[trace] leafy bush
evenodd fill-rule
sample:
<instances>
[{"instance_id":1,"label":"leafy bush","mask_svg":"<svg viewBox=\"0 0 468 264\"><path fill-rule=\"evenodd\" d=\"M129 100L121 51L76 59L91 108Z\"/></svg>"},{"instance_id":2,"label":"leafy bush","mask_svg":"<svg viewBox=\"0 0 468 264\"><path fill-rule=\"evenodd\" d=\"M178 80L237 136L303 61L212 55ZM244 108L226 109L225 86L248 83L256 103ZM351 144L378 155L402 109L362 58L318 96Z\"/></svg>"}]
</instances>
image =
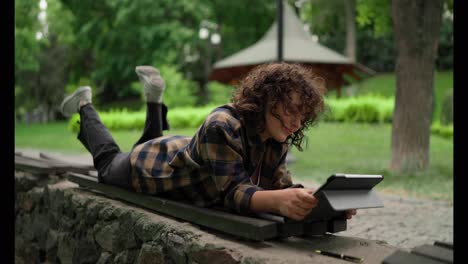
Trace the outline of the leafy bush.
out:
<instances>
[{"instance_id":1,"label":"leafy bush","mask_svg":"<svg viewBox=\"0 0 468 264\"><path fill-rule=\"evenodd\" d=\"M120 110L112 110L108 112L99 112L99 115L104 125L110 130L143 130L146 116L145 111L131 112L126 109ZM167 116L169 124L173 128L195 128L201 125L204 120L207 116L216 106L212 105L201 107L189 107L170 109ZM80 119L79 114L74 114L69 121L69 129L74 132L78 132L80 126L78 122Z\"/></svg>"},{"instance_id":2,"label":"leafy bush","mask_svg":"<svg viewBox=\"0 0 468 264\"><path fill-rule=\"evenodd\" d=\"M97 87L95 83L90 79L89 78L81 77L77 83L70 83L65 86L65 94L69 94L75 91L78 87L83 86L90 86L95 92L96 87Z\"/></svg>"},{"instance_id":3,"label":"leafy bush","mask_svg":"<svg viewBox=\"0 0 468 264\"><path fill-rule=\"evenodd\" d=\"M208 88L209 96L209 100L210 104L219 105L225 104L230 102L232 94L233 94L235 88L233 86L220 83L216 81L211 81L210 83L209 81L207 88Z\"/></svg>"},{"instance_id":4,"label":"leafy bush","mask_svg":"<svg viewBox=\"0 0 468 264\"><path fill-rule=\"evenodd\" d=\"M330 121L343 122L344 120L344 111L348 104L346 101L342 101L334 99L330 99L326 100L326 110L324 114L323 119L325 121Z\"/></svg>"},{"instance_id":5,"label":"leafy bush","mask_svg":"<svg viewBox=\"0 0 468 264\"><path fill-rule=\"evenodd\" d=\"M129 86L124 89L122 86L122 88L117 90L117 97L120 98L134 98L142 95L143 93L143 85L138 81L134 81L136 82L131 82Z\"/></svg>"},{"instance_id":6,"label":"leafy bush","mask_svg":"<svg viewBox=\"0 0 468 264\"><path fill-rule=\"evenodd\" d=\"M166 88L164 92L163 98L164 102L169 108L184 107L190 107L194 106L196 102L196 98L195 93L197 89L197 84L193 81L188 80L184 78L182 73L178 72L176 68L172 66L167 65L163 65L158 67L160 71L161 75L165 81Z\"/></svg>"},{"instance_id":7,"label":"leafy bush","mask_svg":"<svg viewBox=\"0 0 468 264\"><path fill-rule=\"evenodd\" d=\"M326 98L326 103L328 110L323 117L323 121L346 122L387 123L392 122L393 108L393 98L385 98L373 96L359 97L342 99ZM196 128L200 126L211 111L220 104L212 104L202 107L188 107L170 108L167 116L169 123L172 128ZM121 110L111 110L107 112L100 112L100 117L105 126L111 130L143 130L146 116L145 110L134 112L123 109ZM431 133L447 138L453 138L453 124L444 125L439 122L435 122L431 127ZM69 128L74 132L79 131L79 114L74 114L69 121Z\"/></svg>"},{"instance_id":8,"label":"leafy bush","mask_svg":"<svg viewBox=\"0 0 468 264\"><path fill-rule=\"evenodd\" d=\"M392 122L394 98L385 98L381 96L371 95L366 96L343 98L339 99L333 98L327 98L325 99L328 110L324 116L324 121L347 122L364 122L375 123Z\"/></svg>"},{"instance_id":9,"label":"leafy bush","mask_svg":"<svg viewBox=\"0 0 468 264\"><path fill-rule=\"evenodd\" d=\"M441 112L440 121L443 125L447 125L451 123L453 123L453 89L447 91L442 102L442 106Z\"/></svg>"},{"instance_id":10,"label":"leafy bush","mask_svg":"<svg viewBox=\"0 0 468 264\"><path fill-rule=\"evenodd\" d=\"M379 121L379 114L378 110L376 106L372 104L351 104L345 109L344 113L344 117L346 122L358 122L371 123L375 123Z\"/></svg>"},{"instance_id":11,"label":"leafy bush","mask_svg":"<svg viewBox=\"0 0 468 264\"><path fill-rule=\"evenodd\" d=\"M445 138L452 139L453 137L453 126L452 124L446 125L442 125L442 124L438 122L434 122L431 126L431 133Z\"/></svg>"},{"instance_id":12,"label":"leafy bush","mask_svg":"<svg viewBox=\"0 0 468 264\"><path fill-rule=\"evenodd\" d=\"M68 127L72 132L77 133L79 131L80 125L79 126L80 117L78 113L74 113L76 114L73 114L68 123Z\"/></svg>"},{"instance_id":13,"label":"leafy bush","mask_svg":"<svg viewBox=\"0 0 468 264\"><path fill-rule=\"evenodd\" d=\"M168 121L171 127L176 128L195 128L201 125L210 112L217 106L209 105L208 106L198 107L191 107L193 108L188 107L182 108L172 109L168 111Z\"/></svg>"},{"instance_id":14,"label":"leafy bush","mask_svg":"<svg viewBox=\"0 0 468 264\"><path fill-rule=\"evenodd\" d=\"M121 130L144 129L145 111L134 112L130 112L126 109L122 109L120 110L112 110L108 112L99 112L99 115L104 125L110 130ZM69 123L69 129L74 132L79 131L79 122L80 118L78 112L70 118Z\"/></svg>"}]
</instances>

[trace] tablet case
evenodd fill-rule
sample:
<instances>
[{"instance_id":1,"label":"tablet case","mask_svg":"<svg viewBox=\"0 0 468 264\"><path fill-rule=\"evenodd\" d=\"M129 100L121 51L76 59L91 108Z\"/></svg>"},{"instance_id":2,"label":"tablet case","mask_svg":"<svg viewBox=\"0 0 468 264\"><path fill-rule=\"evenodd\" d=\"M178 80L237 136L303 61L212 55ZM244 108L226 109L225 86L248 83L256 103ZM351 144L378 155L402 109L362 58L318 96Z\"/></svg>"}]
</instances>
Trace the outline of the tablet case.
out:
<instances>
[{"instance_id":1,"label":"tablet case","mask_svg":"<svg viewBox=\"0 0 468 264\"><path fill-rule=\"evenodd\" d=\"M310 222L311 221L328 220L336 218L344 217L345 211L352 209L376 208L383 207L383 203L377 195L372 189L377 184L384 178L380 175L352 175L349 177L345 174L336 174L329 177L326 184L325 184L313 195L319 200L318 204L306 218L306 221ZM342 178L331 183L331 180L338 177L338 178ZM367 176L376 176L374 179Z\"/></svg>"}]
</instances>

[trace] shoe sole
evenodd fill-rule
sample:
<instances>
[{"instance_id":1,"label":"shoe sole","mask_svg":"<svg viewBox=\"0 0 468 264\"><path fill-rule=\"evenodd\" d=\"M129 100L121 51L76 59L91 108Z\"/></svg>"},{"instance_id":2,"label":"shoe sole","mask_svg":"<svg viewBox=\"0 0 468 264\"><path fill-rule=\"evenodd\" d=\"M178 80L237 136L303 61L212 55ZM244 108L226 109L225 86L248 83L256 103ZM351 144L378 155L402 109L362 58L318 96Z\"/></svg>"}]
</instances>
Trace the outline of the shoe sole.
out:
<instances>
[{"instance_id":1,"label":"shoe sole","mask_svg":"<svg viewBox=\"0 0 468 264\"><path fill-rule=\"evenodd\" d=\"M149 66L138 66L135 68L135 72L140 76L143 72L143 74L152 73L159 75L160 75L159 69L158 71L155 67Z\"/></svg>"},{"instance_id":2,"label":"shoe sole","mask_svg":"<svg viewBox=\"0 0 468 264\"><path fill-rule=\"evenodd\" d=\"M61 105L61 111L63 115L67 117L72 116L67 114L66 114L64 110L66 104L67 104L73 100L74 98L78 98L77 94L78 95L82 93L87 91L91 91L91 88L88 86L82 86L84 87L80 87L71 94L64 99ZM75 102L74 104L76 104Z\"/></svg>"},{"instance_id":3,"label":"shoe sole","mask_svg":"<svg viewBox=\"0 0 468 264\"><path fill-rule=\"evenodd\" d=\"M160 72L155 68L151 66L137 66L135 70L135 71L143 85L148 84L152 87L159 90L164 90L164 88L160 88L160 87L165 85L164 81L160 75ZM162 83L157 79L159 78L152 78L157 76L161 77Z\"/></svg>"}]
</instances>

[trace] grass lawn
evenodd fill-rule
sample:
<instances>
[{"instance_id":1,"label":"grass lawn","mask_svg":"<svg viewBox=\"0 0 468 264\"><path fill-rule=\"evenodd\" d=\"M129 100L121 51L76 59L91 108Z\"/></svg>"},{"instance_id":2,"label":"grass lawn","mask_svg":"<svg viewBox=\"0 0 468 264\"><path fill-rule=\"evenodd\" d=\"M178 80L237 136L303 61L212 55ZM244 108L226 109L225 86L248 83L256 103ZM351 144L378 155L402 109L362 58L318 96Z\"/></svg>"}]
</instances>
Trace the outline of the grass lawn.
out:
<instances>
[{"instance_id":1,"label":"grass lawn","mask_svg":"<svg viewBox=\"0 0 468 264\"><path fill-rule=\"evenodd\" d=\"M391 135L391 124L379 125L335 123L322 123L307 132L308 144L302 153L293 148L292 152L297 161L288 167L295 178L320 183L324 181L328 176L336 172L341 172L359 174L383 174L385 178L383 182L377 186L377 190L401 194L453 201L453 141L435 136L431 136L431 145L430 154L431 164L428 170L414 175L394 175L387 170L391 155L390 145ZM39 124L32 125L16 124L15 129L15 147L33 148L70 153L86 153L87 151L76 138L76 134L69 131L66 122L43 125ZM123 151L129 151L134 143L140 136L141 131L113 131L112 134ZM169 134L192 136L196 129L185 129L183 130L171 130Z\"/></svg>"},{"instance_id":2,"label":"grass lawn","mask_svg":"<svg viewBox=\"0 0 468 264\"><path fill-rule=\"evenodd\" d=\"M395 73L385 73L383 74L379 74L364 81L356 84L357 88L357 94L359 95L372 93L381 95L389 97L395 95L396 79ZM440 98L448 90L453 89L453 71L449 71L445 72L435 72L434 81L434 85L436 96L436 98Z\"/></svg>"},{"instance_id":3,"label":"grass lawn","mask_svg":"<svg viewBox=\"0 0 468 264\"><path fill-rule=\"evenodd\" d=\"M355 88L355 96L370 94L376 94L387 97L395 96L396 78L395 73L382 73L366 79L361 82L357 82L354 84ZM449 90L453 89L453 71L447 71L445 72L435 72L434 79L435 100L435 104L434 115L433 120L439 120L442 102L445 96ZM336 97L336 93L334 89L327 94L331 97ZM346 96L346 90L342 92L342 96Z\"/></svg>"},{"instance_id":4,"label":"grass lawn","mask_svg":"<svg viewBox=\"0 0 468 264\"><path fill-rule=\"evenodd\" d=\"M447 200L453 200L453 141L436 136L431 136L430 143L430 166L426 171L411 175L406 174L402 175L394 174L388 171L391 155L391 124L378 125L339 123L322 123L315 127L310 129L307 134L308 138L308 148L301 153L295 148L291 151L298 161L289 166L291 173L300 179L322 182L331 174L340 172L354 174L384 174L384 181L377 186L377 190L387 191L393 193Z\"/></svg>"}]
</instances>

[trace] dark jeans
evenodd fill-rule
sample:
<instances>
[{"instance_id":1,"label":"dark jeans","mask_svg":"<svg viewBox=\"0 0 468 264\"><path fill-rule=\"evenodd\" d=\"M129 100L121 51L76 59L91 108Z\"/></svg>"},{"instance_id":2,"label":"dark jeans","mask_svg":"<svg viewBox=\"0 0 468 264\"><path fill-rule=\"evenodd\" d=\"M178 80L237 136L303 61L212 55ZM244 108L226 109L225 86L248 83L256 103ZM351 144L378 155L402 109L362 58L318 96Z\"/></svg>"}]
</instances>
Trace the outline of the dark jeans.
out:
<instances>
[{"instance_id":1,"label":"dark jeans","mask_svg":"<svg viewBox=\"0 0 468 264\"><path fill-rule=\"evenodd\" d=\"M98 182L115 185L129 189L131 186L130 176L131 172L130 159L130 153L123 153L118 146L108 130L104 125L95 109L90 103L80 108L80 130L78 134L78 138L93 157L94 166L98 172ZM169 130L169 125L167 121L167 108L164 104L154 103L147 103L147 107L145 125L143 133L140 139L135 143L134 147L149 140L162 136L162 130Z\"/></svg>"}]
</instances>

